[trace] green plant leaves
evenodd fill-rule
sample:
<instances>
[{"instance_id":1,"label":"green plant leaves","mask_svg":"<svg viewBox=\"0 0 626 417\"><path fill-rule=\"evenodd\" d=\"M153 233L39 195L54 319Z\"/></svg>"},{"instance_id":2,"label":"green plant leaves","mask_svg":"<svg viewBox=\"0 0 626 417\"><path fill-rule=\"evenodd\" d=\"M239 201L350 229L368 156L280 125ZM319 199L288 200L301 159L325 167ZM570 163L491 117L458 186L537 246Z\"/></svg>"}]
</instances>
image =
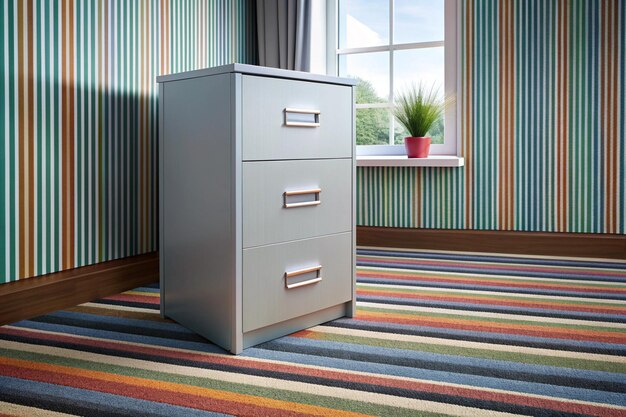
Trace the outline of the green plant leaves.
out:
<instances>
[{"instance_id":1,"label":"green plant leaves","mask_svg":"<svg viewBox=\"0 0 626 417\"><path fill-rule=\"evenodd\" d=\"M439 92L435 85L428 87L421 83L412 85L405 93L398 94L397 105L394 111L395 117L413 137L425 137L432 126L441 116L445 107L444 102L439 96Z\"/></svg>"}]
</instances>

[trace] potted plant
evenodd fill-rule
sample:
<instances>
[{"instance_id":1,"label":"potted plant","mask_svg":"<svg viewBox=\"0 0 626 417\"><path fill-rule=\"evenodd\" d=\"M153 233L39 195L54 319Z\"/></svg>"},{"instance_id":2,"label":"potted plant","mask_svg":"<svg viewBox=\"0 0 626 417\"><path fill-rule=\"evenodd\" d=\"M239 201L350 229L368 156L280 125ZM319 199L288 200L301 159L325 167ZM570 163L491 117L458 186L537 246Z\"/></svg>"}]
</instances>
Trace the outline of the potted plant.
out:
<instances>
[{"instance_id":1,"label":"potted plant","mask_svg":"<svg viewBox=\"0 0 626 417\"><path fill-rule=\"evenodd\" d=\"M401 123L411 136L405 137L405 146L408 158L424 158L428 157L431 142L431 138L426 136L434 123L442 116L445 106L444 101L438 96L438 90L434 85L428 88L421 83L417 85L413 85L404 93L399 95L398 99L398 103L395 109L395 117Z\"/></svg>"}]
</instances>

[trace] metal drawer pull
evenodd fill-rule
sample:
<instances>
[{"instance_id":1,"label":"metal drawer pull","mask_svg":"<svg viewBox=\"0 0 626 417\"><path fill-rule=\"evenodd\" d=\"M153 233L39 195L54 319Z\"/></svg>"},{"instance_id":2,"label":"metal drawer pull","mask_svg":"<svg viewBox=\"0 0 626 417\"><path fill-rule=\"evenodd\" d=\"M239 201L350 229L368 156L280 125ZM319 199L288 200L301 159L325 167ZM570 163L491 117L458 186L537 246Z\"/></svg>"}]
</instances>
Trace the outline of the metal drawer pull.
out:
<instances>
[{"instance_id":1,"label":"metal drawer pull","mask_svg":"<svg viewBox=\"0 0 626 417\"><path fill-rule=\"evenodd\" d=\"M314 189L310 189L291 191L285 191L283 194L284 208L296 208L300 207L313 206L321 204L320 196L321 190L319 187ZM313 194L316 199L309 201L294 202L288 203L288 197L295 196L304 195L308 194Z\"/></svg>"},{"instance_id":2,"label":"metal drawer pull","mask_svg":"<svg viewBox=\"0 0 626 417\"><path fill-rule=\"evenodd\" d=\"M320 282L323 278L319 275L323 266L319 265L318 266L306 268L289 272L285 272L285 285L287 289L292 289L313 284ZM291 284L288 283L288 279L295 276L306 274L306 273L317 272L317 277L307 280Z\"/></svg>"},{"instance_id":3,"label":"metal drawer pull","mask_svg":"<svg viewBox=\"0 0 626 417\"><path fill-rule=\"evenodd\" d=\"M320 127L320 117L321 111L312 109L307 109L285 108L284 111L284 122L285 126L298 127ZM290 119L289 114L307 115L311 117L297 117L293 118L294 120Z\"/></svg>"}]
</instances>

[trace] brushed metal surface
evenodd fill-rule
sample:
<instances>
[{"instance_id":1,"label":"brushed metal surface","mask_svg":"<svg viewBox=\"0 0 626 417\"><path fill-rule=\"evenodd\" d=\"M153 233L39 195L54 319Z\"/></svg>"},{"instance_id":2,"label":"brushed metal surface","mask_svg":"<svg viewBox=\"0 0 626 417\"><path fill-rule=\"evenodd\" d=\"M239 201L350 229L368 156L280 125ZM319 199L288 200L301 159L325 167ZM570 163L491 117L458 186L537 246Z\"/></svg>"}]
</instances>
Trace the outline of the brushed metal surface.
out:
<instances>
[{"instance_id":1,"label":"brushed metal surface","mask_svg":"<svg viewBox=\"0 0 626 417\"><path fill-rule=\"evenodd\" d=\"M157 78L157 82L164 83L187 79L211 76L228 73L233 73L254 75L292 80L303 80L324 83L352 86L358 84L356 79L304 72L237 63L233 63L224 65L213 67L159 76Z\"/></svg>"},{"instance_id":2,"label":"brushed metal surface","mask_svg":"<svg viewBox=\"0 0 626 417\"><path fill-rule=\"evenodd\" d=\"M243 250L243 331L247 332L348 301L352 299L352 232L338 234ZM285 271L310 267L322 265L324 273L323 280L313 285L292 289L285 288L284 281ZM314 278L301 274L303 281Z\"/></svg>"},{"instance_id":3,"label":"brushed metal surface","mask_svg":"<svg viewBox=\"0 0 626 417\"><path fill-rule=\"evenodd\" d=\"M352 186L352 159L334 159L332 160L316 160L249 162L243 162L243 244L245 248L347 231L352 230L352 212L351 208ZM319 204L294 208L284 208L284 192L321 189L319 196ZM309 200L314 198L305 195Z\"/></svg>"},{"instance_id":4,"label":"brushed metal surface","mask_svg":"<svg viewBox=\"0 0 626 417\"><path fill-rule=\"evenodd\" d=\"M351 99L351 87L345 86L244 75L242 81L243 160L265 160L319 158L348 158L352 156L351 115L352 106ZM304 108L320 110L319 128L285 126L284 122L284 108Z\"/></svg>"},{"instance_id":5,"label":"brushed metal surface","mask_svg":"<svg viewBox=\"0 0 626 417\"><path fill-rule=\"evenodd\" d=\"M246 347L339 317L354 313L354 110L350 80L327 77L318 78L286 71L268 71L234 65L160 77L160 237L162 313L233 353L239 353ZM319 109L320 127L284 126L284 108L307 111ZM278 126L274 119L274 104L277 112Z\"/></svg>"}]
</instances>

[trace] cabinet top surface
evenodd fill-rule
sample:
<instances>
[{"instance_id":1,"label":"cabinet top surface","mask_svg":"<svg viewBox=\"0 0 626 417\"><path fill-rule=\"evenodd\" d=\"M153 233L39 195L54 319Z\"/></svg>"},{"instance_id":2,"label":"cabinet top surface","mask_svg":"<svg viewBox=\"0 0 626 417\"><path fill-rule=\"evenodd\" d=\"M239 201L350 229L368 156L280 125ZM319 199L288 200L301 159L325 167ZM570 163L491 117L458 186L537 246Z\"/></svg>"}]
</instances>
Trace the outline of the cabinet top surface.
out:
<instances>
[{"instance_id":1,"label":"cabinet top surface","mask_svg":"<svg viewBox=\"0 0 626 417\"><path fill-rule=\"evenodd\" d=\"M252 75L273 77L280 78L328 83L342 85L356 85L356 80L352 79L318 74L265 67L245 64L234 63L226 65L184 72L160 76L157 77L157 82L162 83L174 81L215 75L229 73L238 73Z\"/></svg>"}]
</instances>

